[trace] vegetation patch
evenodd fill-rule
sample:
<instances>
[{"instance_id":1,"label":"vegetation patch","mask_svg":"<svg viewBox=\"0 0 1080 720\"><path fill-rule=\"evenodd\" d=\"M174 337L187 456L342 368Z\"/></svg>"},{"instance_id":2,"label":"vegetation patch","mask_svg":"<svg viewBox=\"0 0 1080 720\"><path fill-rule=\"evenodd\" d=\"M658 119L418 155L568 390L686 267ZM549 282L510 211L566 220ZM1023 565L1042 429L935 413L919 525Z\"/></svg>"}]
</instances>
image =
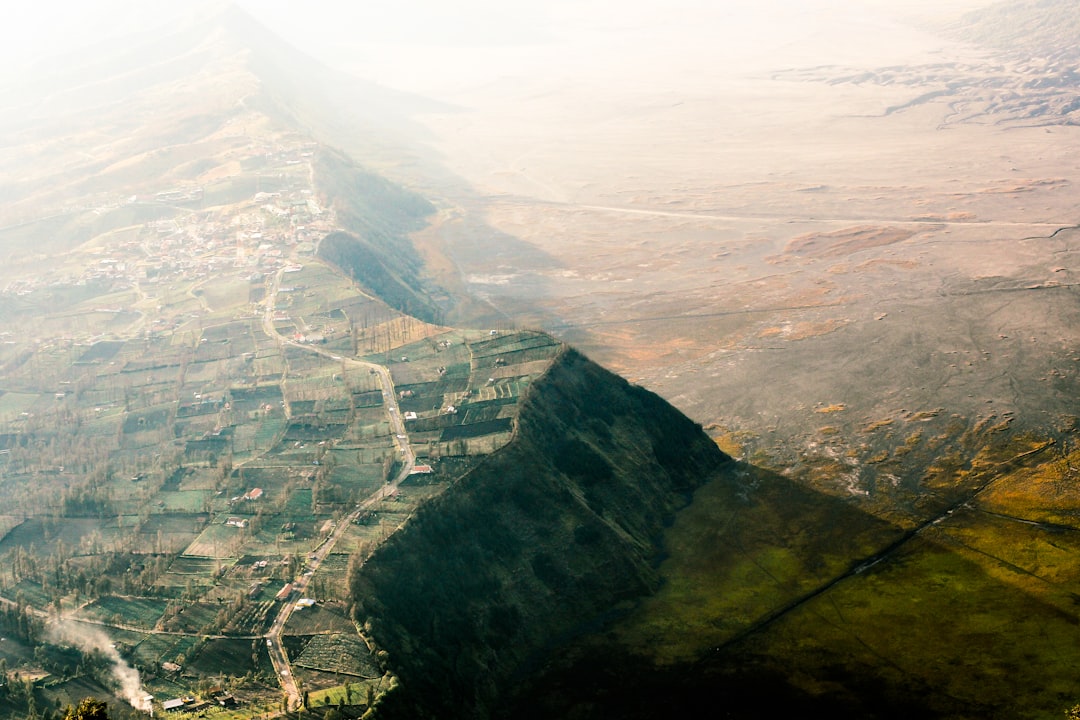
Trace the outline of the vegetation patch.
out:
<instances>
[{"instance_id":1,"label":"vegetation patch","mask_svg":"<svg viewBox=\"0 0 1080 720\"><path fill-rule=\"evenodd\" d=\"M109 596L104 596L80 609L79 616L91 619L112 622L119 621L123 624L149 629L153 629L166 610L167 602L156 598Z\"/></svg>"},{"instance_id":2,"label":"vegetation patch","mask_svg":"<svg viewBox=\"0 0 1080 720\"><path fill-rule=\"evenodd\" d=\"M366 643L355 634L337 633L326 635L314 635L306 644L302 652L293 662L298 666L321 671L346 674L366 678L376 678L382 675Z\"/></svg>"}]
</instances>

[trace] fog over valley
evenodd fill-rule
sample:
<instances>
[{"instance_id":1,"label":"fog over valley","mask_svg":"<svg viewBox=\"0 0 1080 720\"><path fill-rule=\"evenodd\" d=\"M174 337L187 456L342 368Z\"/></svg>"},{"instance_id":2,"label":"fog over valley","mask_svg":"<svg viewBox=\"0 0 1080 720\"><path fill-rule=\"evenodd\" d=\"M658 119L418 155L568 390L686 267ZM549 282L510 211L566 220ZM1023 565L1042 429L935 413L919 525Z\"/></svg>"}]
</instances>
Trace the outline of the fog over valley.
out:
<instances>
[{"instance_id":1,"label":"fog over valley","mask_svg":"<svg viewBox=\"0 0 1080 720\"><path fill-rule=\"evenodd\" d=\"M177 716L372 718L684 717L711 706L727 716L1062 718L1080 715L1078 415L1080 11L1068 0L830 1L451 3L138 2L22 4L0 31L0 704L0 719Z\"/></svg>"}]
</instances>

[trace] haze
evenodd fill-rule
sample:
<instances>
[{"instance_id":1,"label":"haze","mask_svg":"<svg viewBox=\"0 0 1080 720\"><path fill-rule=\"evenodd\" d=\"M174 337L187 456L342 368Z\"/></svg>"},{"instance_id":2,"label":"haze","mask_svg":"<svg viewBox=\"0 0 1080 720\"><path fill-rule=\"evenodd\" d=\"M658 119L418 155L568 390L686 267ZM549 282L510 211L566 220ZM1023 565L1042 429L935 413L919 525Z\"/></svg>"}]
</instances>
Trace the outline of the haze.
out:
<instances>
[{"instance_id":1,"label":"haze","mask_svg":"<svg viewBox=\"0 0 1080 720\"><path fill-rule=\"evenodd\" d=\"M761 710L762 699L809 714L911 716L1045 717L1078 707L1080 547L1076 396L1080 393L1080 232L1076 188L1080 180L1080 6L1070 0L751 2L491 2L151 4L22 4L0 39L0 321L0 489L9 509L0 518L0 596L97 620L130 638L116 648L155 696L232 672L243 703L333 701L341 673L361 672L365 704L416 702L466 713L460 699L519 702L540 717L570 717L599 697L663 717L745 693L746 718L788 714ZM26 628L0 654L39 655ZM136 633L174 637L176 651L128 640ZM570 638L597 617L613 618L597 637ZM555 685L519 682L532 666Z\"/></svg>"}]
</instances>

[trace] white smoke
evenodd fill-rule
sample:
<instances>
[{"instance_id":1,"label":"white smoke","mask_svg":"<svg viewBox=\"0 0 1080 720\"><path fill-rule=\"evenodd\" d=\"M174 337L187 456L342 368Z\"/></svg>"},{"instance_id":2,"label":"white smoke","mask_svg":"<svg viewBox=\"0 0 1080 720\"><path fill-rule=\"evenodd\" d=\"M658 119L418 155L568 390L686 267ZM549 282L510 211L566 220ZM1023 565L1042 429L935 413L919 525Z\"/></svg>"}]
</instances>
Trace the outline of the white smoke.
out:
<instances>
[{"instance_id":1,"label":"white smoke","mask_svg":"<svg viewBox=\"0 0 1080 720\"><path fill-rule=\"evenodd\" d=\"M96 653L112 662L111 671L117 686L115 689L119 695L135 708L145 712L151 712L152 706L141 684L140 673L122 658L109 637L102 631L86 625L65 620L62 620L48 624L50 638L53 642L74 646L86 652Z\"/></svg>"}]
</instances>

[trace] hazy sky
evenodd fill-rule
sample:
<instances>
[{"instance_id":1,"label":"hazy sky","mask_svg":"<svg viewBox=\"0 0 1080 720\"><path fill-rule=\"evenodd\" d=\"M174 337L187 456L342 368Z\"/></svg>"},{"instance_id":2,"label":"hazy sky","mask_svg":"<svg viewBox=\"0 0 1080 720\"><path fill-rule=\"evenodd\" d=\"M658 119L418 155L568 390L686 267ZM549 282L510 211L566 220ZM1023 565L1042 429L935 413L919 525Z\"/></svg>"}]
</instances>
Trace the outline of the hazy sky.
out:
<instances>
[{"instance_id":1,"label":"hazy sky","mask_svg":"<svg viewBox=\"0 0 1080 720\"><path fill-rule=\"evenodd\" d=\"M509 71L605 71L605 64L620 65L629 57L640 58L644 64L678 53L687 55L687 61L770 56L801 37L815 36L841 60L882 48L881 13L926 17L938 12L954 13L990 0L700 0L550 0L541 3L506 0L405 0L355 3L338 0L238 0L238 4L294 44L321 59L385 83L419 91L483 82ZM159 0L23 1L8 9L0 35L0 78L24 71L32 60L62 53L66 47L87 45L201 13L220 2L167 3Z\"/></svg>"}]
</instances>

